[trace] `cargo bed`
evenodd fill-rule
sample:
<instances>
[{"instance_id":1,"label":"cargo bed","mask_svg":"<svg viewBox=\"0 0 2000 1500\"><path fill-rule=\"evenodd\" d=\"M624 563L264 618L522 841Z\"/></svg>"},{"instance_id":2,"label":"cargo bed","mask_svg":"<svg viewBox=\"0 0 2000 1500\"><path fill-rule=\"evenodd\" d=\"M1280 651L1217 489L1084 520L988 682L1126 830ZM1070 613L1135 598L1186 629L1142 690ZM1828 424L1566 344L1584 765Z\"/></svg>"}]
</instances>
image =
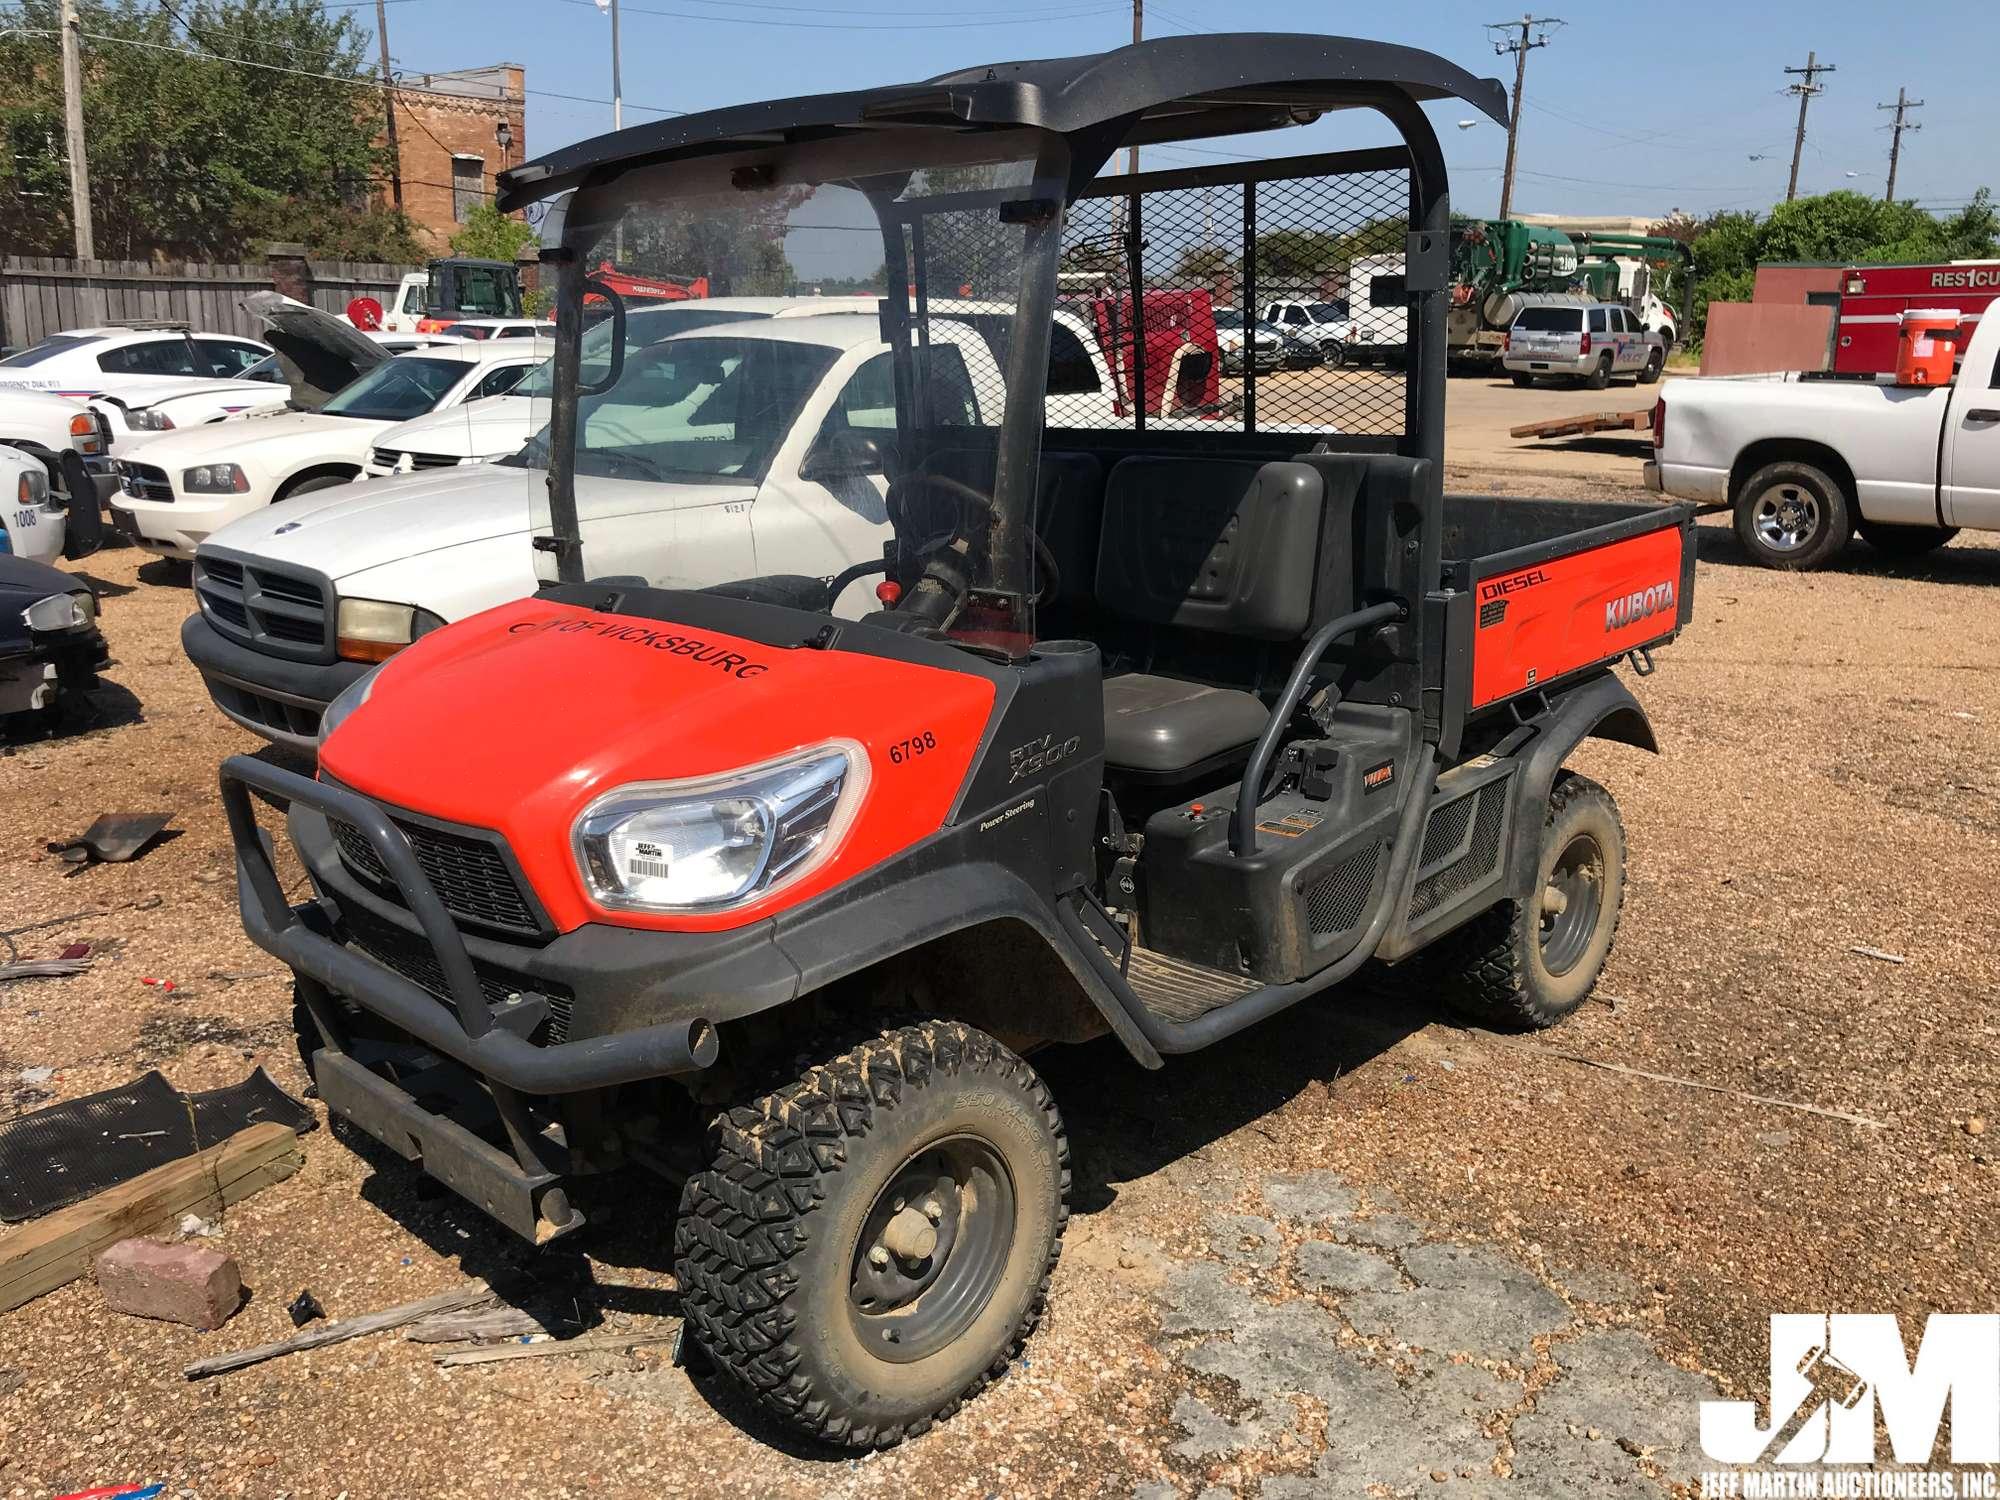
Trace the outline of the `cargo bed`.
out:
<instances>
[{"instance_id":1,"label":"cargo bed","mask_svg":"<svg viewBox=\"0 0 2000 1500\"><path fill-rule=\"evenodd\" d=\"M1694 507L1684 504L1448 495L1443 498L1443 586L1474 596L1468 640L1452 642L1470 655L1471 671L1447 671L1446 687L1463 692L1463 710L1474 715L1527 693L1544 691L1619 657L1670 641L1691 618L1694 572Z\"/></svg>"}]
</instances>

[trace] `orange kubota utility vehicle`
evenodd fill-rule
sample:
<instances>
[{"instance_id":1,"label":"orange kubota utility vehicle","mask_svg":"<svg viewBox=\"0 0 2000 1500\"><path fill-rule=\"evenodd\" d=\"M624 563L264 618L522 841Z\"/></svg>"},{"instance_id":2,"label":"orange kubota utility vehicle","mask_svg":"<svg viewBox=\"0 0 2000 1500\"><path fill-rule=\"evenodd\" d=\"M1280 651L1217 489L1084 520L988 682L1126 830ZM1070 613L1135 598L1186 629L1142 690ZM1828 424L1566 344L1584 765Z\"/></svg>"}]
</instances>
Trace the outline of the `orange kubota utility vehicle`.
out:
<instances>
[{"instance_id":1,"label":"orange kubota utility vehicle","mask_svg":"<svg viewBox=\"0 0 2000 1500\"><path fill-rule=\"evenodd\" d=\"M512 465L538 513L539 594L423 635L328 710L315 780L238 756L223 771L248 932L296 971L300 1048L328 1106L534 1242L578 1231L611 1172L656 1170L680 1185L677 1211L662 1207L691 1338L760 1406L822 1442L880 1447L922 1430L1002 1371L1038 1318L1067 1215L1072 1168L1058 1105L1026 1055L1105 1035L1171 1089L1203 1047L1300 1004L1327 1006L1371 959L1488 1022L1546 1027L1580 1005L1609 954L1625 885L1627 843L1610 792L1564 766L1587 736L1656 748L1645 714L1611 668L1674 637L1691 607L1691 514L1685 506L1450 497L1441 493L1450 225L1444 165L1422 104L1452 97L1501 119L1501 87L1411 48L1315 35L1166 38L1095 56L987 65L917 83L747 105L653 123L568 148L503 176L502 208L565 194L544 223L561 315L546 430ZM1242 307L1257 306L1258 253L1276 231L1381 236L1400 225L1403 271L1349 291L1405 312L1409 360L1398 369L1245 374L1240 408L1176 418L1144 396L1065 428L1099 368L1058 305L1063 247L1118 236L1111 294L1139 308L1195 243L1232 245ZM581 320L597 261L619 236L629 246L689 239L743 297L838 281L886 287L879 315L721 323L583 356ZM1209 169L1098 177L1124 146L1277 130L1343 110L1369 112L1386 145ZM841 572L789 573L761 517L765 474L798 472L785 526L806 506ZM282 804L312 894L289 901L252 796ZM1008 316L978 331L931 307L969 285ZM330 583L286 618L334 624Z\"/></svg>"}]
</instances>

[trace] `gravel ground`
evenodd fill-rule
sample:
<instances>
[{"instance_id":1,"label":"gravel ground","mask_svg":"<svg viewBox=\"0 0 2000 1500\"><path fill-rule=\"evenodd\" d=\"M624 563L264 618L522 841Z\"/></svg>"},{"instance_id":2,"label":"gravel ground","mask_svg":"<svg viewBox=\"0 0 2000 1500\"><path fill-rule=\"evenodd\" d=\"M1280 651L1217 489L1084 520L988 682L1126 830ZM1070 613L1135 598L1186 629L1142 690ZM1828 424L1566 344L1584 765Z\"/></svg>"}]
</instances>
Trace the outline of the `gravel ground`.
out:
<instances>
[{"instance_id":1,"label":"gravel ground","mask_svg":"<svg viewBox=\"0 0 2000 1500\"><path fill-rule=\"evenodd\" d=\"M1011 1376L929 1437L860 1461L798 1451L668 1359L669 1346L439 1371L428 1347L377 1336L190 1386L184 1362L289 1333L284 1305L307 1286L339 1318L531 1264L546 1307L633 1339L672 1330L666 1195L638 1193L568 1256L540 1260L382 1154L311 1133L303 1172L229 1211L217 1242L239 1258L252 1299L227 1329L210 1334L110 1315L82 1282L0 1317L0 1495L39 1496L129 1480L197 1496L1000 1494L1403 1493L1562 1495L1658 1486L1700 1389L1762 1393L1771 1311L1989 1312L1997 1306L1992 1138L2000 1012L1989 886L2000 836L2000 700L1991 653L2000 548L1971 538L1922 563L1887 565L1859 545L1839 572L1797 579L1746 566L1724 524L1703 524L1695 627L1639 688L1665 753L1589 746L1579 763L1619 796L1632 845L1633 875L1618 947L1596 1002L1557 1032L1524 1041L1471 1030L1368 994L1344 994L1149 1075L1104 1044L1038 1058L1071 1124L1078 1200L1048 1319ZM81 939L123 941L87 975L0 986L0 1115L92 1092L157 1066L187 1089L234 1081L259 1062L296 1093L287 984L241 935L214 777L220 758L259 745L215 714L177 646L185 579L127 550L74 565L106 585L105 625L117 659L90 726L0 756L0 920L28 956ZM173 809L179 834L134 864L67 873L42 847L109 810ZM1589 480L1516 452L1505 467L1455 448L1452 487L1585 496L1634 477L1628 457L1600 452ZM1594 1068L1586 1060L1707 1084L1718 1093ZM1478 1304L1520 1313L1496 1329L1470 1315ZM1860 1126L1775 1101L1868 1117Z\"/></svg>"}]
</instances>

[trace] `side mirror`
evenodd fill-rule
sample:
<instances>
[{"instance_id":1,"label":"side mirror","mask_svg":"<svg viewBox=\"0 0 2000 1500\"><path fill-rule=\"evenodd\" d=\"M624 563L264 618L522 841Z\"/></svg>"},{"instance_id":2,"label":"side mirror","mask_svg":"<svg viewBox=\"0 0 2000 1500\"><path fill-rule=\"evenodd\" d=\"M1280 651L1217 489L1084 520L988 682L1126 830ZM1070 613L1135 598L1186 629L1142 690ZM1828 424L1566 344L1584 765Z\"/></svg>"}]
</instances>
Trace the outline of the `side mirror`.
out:
<instances>
[{"instance_id":1,"label":"side mirror","mask_svg":"<svg viewBox=\"0 0 2000 1500\"><path fill-rule=\"evenodd\" d=\"M801 478L820 481L888 473L893 455L893 444L888 437L864 429L832 428L823 432L813 444L801 466Z\"/></svg>"}]
</instances>

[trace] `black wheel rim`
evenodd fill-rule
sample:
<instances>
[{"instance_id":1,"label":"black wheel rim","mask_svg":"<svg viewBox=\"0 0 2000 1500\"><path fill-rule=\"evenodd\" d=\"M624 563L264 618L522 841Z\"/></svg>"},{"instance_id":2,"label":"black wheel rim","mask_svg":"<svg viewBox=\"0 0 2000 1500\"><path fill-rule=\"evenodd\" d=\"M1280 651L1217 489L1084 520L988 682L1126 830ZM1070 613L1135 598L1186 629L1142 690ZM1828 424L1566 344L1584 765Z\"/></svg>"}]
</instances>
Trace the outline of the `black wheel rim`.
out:
<instances>
[{"instance_id":1,"label":"black wheel rim","mask_svg":"<svg viewBox=\"0 0 2000 1500\"><path fill-rule=\"evenodd\" d=\"M1577 966L1591 946L1603 906L1605 863L1602 849L1593 835L1579 834L1572 838L1558 857L1543 887L1540 929L1540 943L1543 966L1552 977L1562 976Z\"/></svg>"},{"instance_id":2,"label":"black wheel rim","mask_svg":"<svg viewBox=\"0 0 2000 1500\"><path fill-rule=\"evenodd\" d=\"M850 1260L849 1316L865 1348L885 1362L908 1363L931 1356L965 1332L989 1303L1003 1275L1015 1234L1016 1204L1012 1180L996 1148L975 1136L956 1136L924 1146L893 1174L868 1212Z\"/></svg>"}]
</instances>

